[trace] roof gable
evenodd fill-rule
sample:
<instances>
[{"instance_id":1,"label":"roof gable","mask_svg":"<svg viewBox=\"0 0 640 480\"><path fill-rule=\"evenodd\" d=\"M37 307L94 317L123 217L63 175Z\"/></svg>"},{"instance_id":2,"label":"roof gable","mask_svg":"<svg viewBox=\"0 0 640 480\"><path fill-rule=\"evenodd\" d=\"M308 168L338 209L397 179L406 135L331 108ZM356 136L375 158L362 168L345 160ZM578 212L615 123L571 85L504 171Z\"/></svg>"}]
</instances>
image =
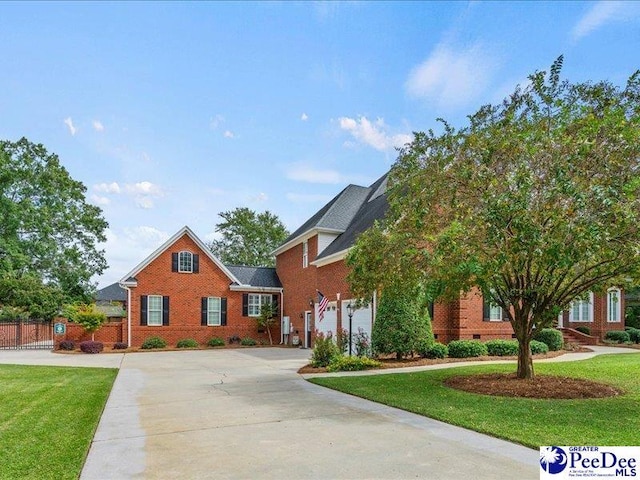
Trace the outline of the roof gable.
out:
<instances>
[{"instance_id":1,"label":"roof gable","mask_svg":"<svg viewBox=\"0 0 640 480\"><path fill-rule=\"evenodd\" d=\"M197 246L232 282L240 284L239 280L235 276L206 246L195 234L189 227L185 226L177 232L151 254L120 280L119 284L130 284L135 281L135 276L150 264L175 243L186 234Z\"/></svg>"},{"instance_id":2,"label":"roof gable","mask_svg":"<svg viewBox=\"0 0 640 480\"><path fill-rule=\"evenodd\" d=\"M236 277L240 281L242 285L249 285L253 287L272 288L283 288L275 269L271 267L256 267L248 266L228 265L227 267Z\"/></svg>"},{"instance_id":3,"label":"roof gable","mask_svg":"<svg viewBox=\"0 0 640 480\"><path fill-rule=\"evenodd\" d=\"M127 296L126 292L117 282L112 284L97 291L95 297L95 301L127 301Z\"/></svg>"}]
</instances>

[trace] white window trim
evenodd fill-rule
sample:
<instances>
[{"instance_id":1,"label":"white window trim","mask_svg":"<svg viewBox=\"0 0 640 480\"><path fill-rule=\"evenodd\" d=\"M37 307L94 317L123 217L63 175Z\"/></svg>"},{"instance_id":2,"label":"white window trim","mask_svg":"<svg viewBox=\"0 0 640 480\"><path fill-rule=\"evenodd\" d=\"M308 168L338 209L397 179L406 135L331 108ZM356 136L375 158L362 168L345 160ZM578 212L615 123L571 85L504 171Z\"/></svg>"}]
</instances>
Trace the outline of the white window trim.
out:
<instances>
[{"instance_id":1,"label":"white window trim","mask_svg":"<svg viewBox=\"0 0 640 480\"><path fill-rule=\"evenodd\" d=\"M272 302L272 294L248 294L248 298L247 313L249 317L259 317L261 308L264 304ZM258 297L258 309L257 313L252 311L252 307L257 306L251 302L252 297Z\"/></svg>"},{"instance_id":2,"label":"white window trim","mask_svg":"<svg viewBox=\"0 0 640 480\"><path fill-rule=\"evenodd\" d=\"M569 322L576 323L592 323L594 320L594 296L593 292L589 292L588 299L582 300L577 300L582 304L583 302L588 301L588 319L574 319L573 310L574 305L575 301L570 305L569 312Z\"/></svg>"},{"instance_id":3,"label":"white window trim","mask_svg":"<svg viewBox=\"0 0 640 480\"><path fill-rule=\"evenodd\" d=\"M307 268L309 263L308 260L308 242L306 239L302 244L302 266L303 268Z\"/></svg>"},{"instance_id":4,"label":"white window trim","mask_svg":"<svg viewBox=\"0 0 640 480\"><path fill-rule=\"evenodd\" d=\"M504 321L503 320L503 308L498 305L491 302L489 302L489 321L500 322ZM493 314L496 309L498 309L499 313L498 314L498 318L493 318Z\"/></svg>"},{"instance_id":5,"label":"white window trim","mask_svg":"<svg viewBox=\"0 0 640 480\"><path fill-rule=\"evenodd\" d=\"M222 310L222 306L221 297L207 297L207 326L221 326L222 314L221 315ZM216 310L212 308L213 300L218 300L218 309ZM217 315L217 321L216 323L214 315L218 314Z\"/></svg>"},{"instance_id":6,"label":"white window trim","mask_svg":"<svg viewBox=\"0 0 640 480\"><path fill-rule=\"evenodd\" d=\"M616 287L607 290L607 323L621 323L621 290ZM616 314L617 312L616 318L611 318L611 311L610 307L611 301L611 294L615 293L617 297L617 304Z\"/></svg>"},{"instance_id":7,"label":"white window trim","mask_svg":"<svg viewBox=\"0 0 640 480\"><path fill-rule=\"evenodd\" d=\"M147 300L147 326L163 326L163 297L160 295L148 295ZM153 312L159 311L159 323L151 323L151 316L152 310L151 306L152 302L152 299L159 299L159 309L153 309Z\"/></svg>"},{"instance_id":8,"label":"white window trim","mask_svg":"<svg viewBox=\"0 0 640 480\"><path fill-rule=\"evenodd\" d=\"M181 273L193 273L193 255L191 252L187 251L180 251L178 254L178 272ZM182 259L183 255L188 255L189 261L189 268L187 269L183 269L182 266Z\"/></svg>"}]
</instances>

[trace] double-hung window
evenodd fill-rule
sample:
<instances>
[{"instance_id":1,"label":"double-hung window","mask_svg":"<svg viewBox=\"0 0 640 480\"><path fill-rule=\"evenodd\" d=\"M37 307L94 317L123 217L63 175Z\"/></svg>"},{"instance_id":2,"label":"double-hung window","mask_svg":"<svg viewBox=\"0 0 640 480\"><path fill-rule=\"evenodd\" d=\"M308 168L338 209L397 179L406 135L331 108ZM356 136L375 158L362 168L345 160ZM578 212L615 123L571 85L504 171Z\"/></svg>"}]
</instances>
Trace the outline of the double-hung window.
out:
<instances>
[{"instance_id":1,"label":"double-hung window","mask_svg":"<svg viewBox=\"0 0 640 480\"><path fill-rule=\"evenodd\" d=\"M208 297L207 302L207 326L221 326L221 297Z\"/></svg>"},{"instance_id":2,"label":"double-hung window","mask_svg":"<svg viewBox=\"0 0 640 480\"><path fill-rule=\"evenodd\" d=\"M620 289L616 288L612 288L607 291L607 321L611 323L616 323L621 321L621 307L620 303L621 293Z\"/></svg>"},{"instance_id":3,"label":"double-hung window","mask_svg":"<svg viewBox=\"0 0 640 480\"><path fill-rule=\"evenodd\" d=\"M147 325L152 326L163 326L163 297L159 295L148 295L147 314Z\"/></svg>"},{"instance_id":4,"label":"double-hung window","mask_svg":"<svg viewBox=\"0 0 640 480\"><path fill-rule=\"evenodd\" d=\"M302 244L302 267L307 269L308 265L308 241L304 241Z\"/></svg>"},{"instance_id":5,"label":"double-hung window","mask_svg":"<svg viewBox=\"0 0 640 480\"><path fill-rule=\"evenodd\" d=\"M247 312L249 317L259 317L261 312L262 305L266 305L272 302L272 294L248 294L248 308Z\"/></svg>"},{"instance_id":6,"label":"double-hung window","mask_svg":"<svg viewBox=\"0 0 640 480\"><path fill-rule=\"evenodd\" d=\"M584 299L575 300L571 305L569 312L569 322L593 322L593 293L589 291L588 297Z\"/></svg>"}]
</instances>

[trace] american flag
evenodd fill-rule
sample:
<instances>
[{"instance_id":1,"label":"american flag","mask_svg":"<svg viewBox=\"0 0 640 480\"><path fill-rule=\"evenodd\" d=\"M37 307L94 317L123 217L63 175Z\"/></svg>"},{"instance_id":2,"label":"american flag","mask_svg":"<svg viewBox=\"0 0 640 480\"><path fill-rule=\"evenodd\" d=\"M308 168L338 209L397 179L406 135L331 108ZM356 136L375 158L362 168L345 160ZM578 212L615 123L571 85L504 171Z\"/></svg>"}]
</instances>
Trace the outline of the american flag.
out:
<instances>
[{"instance_id":1,"label":"american flag","mask_svg":"<svg viewBox=\"0 0 640 480\"><path fill-rule=\"evenodd\" d=\"M318 293L318 313L319 321L322 321L324 317L324 313L328 305L328 300L319 290Z\"/></svg>"}]
</instances>

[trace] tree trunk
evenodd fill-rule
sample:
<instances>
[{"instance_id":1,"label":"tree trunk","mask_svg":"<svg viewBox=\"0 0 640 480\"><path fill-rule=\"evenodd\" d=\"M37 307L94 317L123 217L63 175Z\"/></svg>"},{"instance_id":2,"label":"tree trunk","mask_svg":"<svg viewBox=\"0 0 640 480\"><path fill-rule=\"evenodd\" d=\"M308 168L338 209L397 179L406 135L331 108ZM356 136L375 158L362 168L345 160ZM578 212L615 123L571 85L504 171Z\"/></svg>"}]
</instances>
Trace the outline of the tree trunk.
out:
<instances>
[{"instance_id":1,"label":"tree trunk","mask_svg":"<svg viewBox=\"0 0 640 480\"><path fill-rule=\"evenodd\" d=\"M530 343L531 339L529 335L525 333L521 338L518 338L519 346L517 373L517 378L522 379L532 379L534 376L533 362L530 347Z\"/></svg>"},{"instance_id":2,"label":"tree trunk","mask_svg":"<svg viewBox=\"0 0 640 480\"><path fill-rule=\"evenodd\" d=\"M269 322L268 324L267 322L266 327L270 343L270 346L273 346L272 336L271 334Z\"/></svg>"}]
</instances>

